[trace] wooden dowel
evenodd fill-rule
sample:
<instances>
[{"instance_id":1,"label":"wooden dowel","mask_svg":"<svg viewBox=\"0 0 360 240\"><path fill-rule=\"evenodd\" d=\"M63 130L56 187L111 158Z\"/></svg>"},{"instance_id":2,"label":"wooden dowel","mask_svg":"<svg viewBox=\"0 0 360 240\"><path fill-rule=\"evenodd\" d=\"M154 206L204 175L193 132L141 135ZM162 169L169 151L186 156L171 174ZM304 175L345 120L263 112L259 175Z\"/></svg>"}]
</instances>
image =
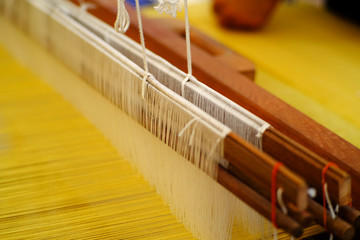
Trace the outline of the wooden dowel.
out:
<instances>
[{"instance_id":1,"label":"wooden dowel","mask_svg":"<svg viewBox=\"0 0 360 240\"><path fill-rule=\"evenodd\" d=\"M263 150L271 156L283 162L288 167L296 173L305 178L308 184L317 189L318 193L322 191L322 171L328 162L324 159L300 145L273 128L269 128L263 135ZM330 167L326 174L326 181L328 184L328 190L330 198L341 205L348 205L351 201L351 178L347 173L339 168Z\"/></svg>"},{"instance_id":2,"label":"wooden dowel","mask_svg":"<svg viewBox=\"0 0 360 240\"><path fill-rule=\"evenodd\" d=\"M339 212L338 216L354 226L357 231L360 231L360 211L348 205L344 206L342 206L339 208Z\"/></svg>"},{"instance_id":3,"label":"wooden dowel","mask_svg":"<svg viewBox=\"0 0 360 240\"><path fill-rule=\"evenodd\" d=\"M270 220L271 218L271 203L265 198L249 187L245 184L240 181L234 176L227 172L223 167L219 167L218 176L218 182L226 188L230 190L233 194L240 198L241 200L254 209L259 213L265 217ZM300 237L302 233L302 226L290 217L284 214L278 209L276 209L276 215L277 225L284 230L290 234L296 237Z\"/></svg>"},{"instance_id":4,"label":"wooden dowel","mask_svg":"<svg viewBox=\"0 0 360 240\"><path fill-rule=\"evenodd\" d=\"M270 200L270 193L250 179L245 176L236 168L231 164L229 164L227 171L237 178L237 179L245 184L264 197L269 200ZM296 207L292 204L288 202L285 202L288 211L288 215L290 216L296 221L303 226L308 226L314 221L314 217L312 214L305 210L306 211L299 211L297 207Z\"/></svg>"},{"instance_id":5,"label":"wooden dowel","mask_svg":"<svg viewBox=\"0 0 360 240\"><path fill-rule=\"evenodd\" d=\"M355 231L354 227L342 219L338 217L334 219L332 219L332 218L329 211L326 211L327 219L326 224L326 228L328 232L334 234L335 237L339 239L345 240L349 240L353 239L355 232ZM314 215L315 219L315 220L319 225L323 226L324 220L323 206L311 199L309 199L308 202L308 210Z\"/></svg>"},{"instance_id":6,"label":"wooden dowel","mask_svg":"<svg viewBox=\"0 0 360 240\"><path fill-rule=\"evenodd\" d=\"M290 216L304 227L306 227L310 226L315 219L313 215L309 212L307 210L303 211L300 211L300 212L295 209L294 209L290 206L288 206L288 215Z\"/></svg>"},{"instance_id":7,"label":"wooden dowel","mask_svg":"<svg viewBox=\"0 0 360 240\"><path fill-rule=\"evenodd\" d=\"M239 173L238 175L246 178L248 183L250 182L253 188L264 194L270 200L271 186L271 173L276 161L260 151L255 151L254 147L233 133L231 133L225 138L224 149L224 158L229 161L231 165L237 169ZM283 188L284 192L284 198L292 203L301 211L305 210L307 205L307 186L303 179L297 176L284 166L279 169L277 180L278 188Z\"/></svg>"}]
</instances>

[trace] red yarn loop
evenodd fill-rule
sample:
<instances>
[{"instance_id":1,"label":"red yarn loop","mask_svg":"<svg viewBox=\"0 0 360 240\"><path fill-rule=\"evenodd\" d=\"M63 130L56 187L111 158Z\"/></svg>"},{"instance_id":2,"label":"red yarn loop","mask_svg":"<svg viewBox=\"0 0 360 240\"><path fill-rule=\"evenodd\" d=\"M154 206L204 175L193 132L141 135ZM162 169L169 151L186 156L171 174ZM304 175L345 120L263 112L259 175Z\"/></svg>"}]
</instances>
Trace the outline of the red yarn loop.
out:
<instances>
[{"instance_id":1,"label":"red yarn loop","mask_svg":"<svg viewBox=\"0 0 360 240\"><path fill-rule=\"evenodd\" d=\"M273 168L271 178L271 219L274 227L277 228L278 228L277 224L276 223L276 212L277 198L276 194L277 188L277 174L279 169L283 164L280 162L276 162L276 163Z\"/></svg>"}]
</instances>

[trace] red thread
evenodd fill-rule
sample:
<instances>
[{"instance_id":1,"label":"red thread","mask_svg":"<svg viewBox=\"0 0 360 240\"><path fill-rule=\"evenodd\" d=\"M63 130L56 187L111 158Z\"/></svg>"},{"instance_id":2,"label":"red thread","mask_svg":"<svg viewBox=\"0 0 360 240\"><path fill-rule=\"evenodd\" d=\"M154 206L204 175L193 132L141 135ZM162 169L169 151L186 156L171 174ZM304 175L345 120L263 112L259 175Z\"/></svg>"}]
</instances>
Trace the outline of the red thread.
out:
<instances>
[{"instance_id":1,"label":"red thread","mask_svg":"<svg viewBox=\"0 0 360 240\"><path fill-rule=\"evenodd\" d=\"M271 178L271 219L273 224L275 228L277 228L276 219L276 211L277 199L276 195L277 185L277 173L280 167L280 166L284 165L280 162L276 162L276 163L273 168Z\"/></svg>"},{"instance_id":2,"label":"red thread","mask_svg":"<svg viewBox=\"0 0 360 240\"><path fill-rule=\"evenodd\" d=\"M324 168L323 167L322 174L322 182L323 200L323 225L325 230L327 230L326 223L327 219L326 208L326 204L325 187L325 177L326 173L330 166L333 166L338 168L338 165L333 162L328 162Z\"/></svg>"}]
</instances>

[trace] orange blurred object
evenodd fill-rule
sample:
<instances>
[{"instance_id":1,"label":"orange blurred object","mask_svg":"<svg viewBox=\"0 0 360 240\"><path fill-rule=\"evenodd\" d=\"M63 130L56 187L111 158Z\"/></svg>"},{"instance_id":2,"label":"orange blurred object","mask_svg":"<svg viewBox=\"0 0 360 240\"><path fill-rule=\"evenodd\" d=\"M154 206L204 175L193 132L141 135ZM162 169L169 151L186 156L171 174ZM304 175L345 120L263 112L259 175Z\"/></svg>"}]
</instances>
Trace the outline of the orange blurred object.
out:
<instances>
[{"instance_id":1,"label":"orange blurred object","mask_svg":"<svg viewBox=\"0 0 360 240\"><path fill-rule=\"evenodd\" d=\"M220 24L228 28L235 28L251 30L258 29L262 27L267 21L279 1L280 0L214 0L214 10L217 15Z\"/></svg>"}]
</instances>

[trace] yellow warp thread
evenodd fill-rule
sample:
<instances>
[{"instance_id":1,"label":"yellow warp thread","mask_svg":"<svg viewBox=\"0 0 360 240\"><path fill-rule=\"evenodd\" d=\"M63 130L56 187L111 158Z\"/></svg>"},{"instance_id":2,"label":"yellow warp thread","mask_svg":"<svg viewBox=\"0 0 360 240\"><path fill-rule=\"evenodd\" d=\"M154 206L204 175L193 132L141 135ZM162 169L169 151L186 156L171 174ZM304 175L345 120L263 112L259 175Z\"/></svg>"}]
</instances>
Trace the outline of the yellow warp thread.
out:
<instances>
[{"instance_id":1,"label":"yellow warp thread","mask_svg":"<svg viewBox=\"0 0 360 240\"><path fill-rule=\"evenodd\" d=\"M160 197L140 175L125 160L120 158L109 142L82 116L67 102L28 70L20 65L0 47L0 159L0 239L34 238L41 239L60 237L76 239L90 237L94 239L123 238L140 239L193 239L192 235L180 224L163 203Z\"/></svg>"},{"instance_id":2,"label":"yellow warp thread","mask_svg":"<svg viewBox=\"0 0 360 240\"><path fill-rule=\"evenodd\" d=\"M193 237L176 219L164 205L161 199L143 178L125 160L120 158L114 147L105 139L103 135L59 95L29 70L22 66L0 46L0 197L0 239L37 238L51 238L132 239L193 239ZM6 34L2 42L18 60L39 74L39 68L46 68L41 77L55 76L65 80L67 72L57 71L63 68L53 66L55 61L39 50L38 46L11 27L0 18L0 25ZM233 239L258 239L262 234L251 235L236 224L233 230ZM319 228L315 226L305 230L304 237L320 232ZM287 234L279 233L279 239L291 239Z\"/></svg>"}]
</instances>

